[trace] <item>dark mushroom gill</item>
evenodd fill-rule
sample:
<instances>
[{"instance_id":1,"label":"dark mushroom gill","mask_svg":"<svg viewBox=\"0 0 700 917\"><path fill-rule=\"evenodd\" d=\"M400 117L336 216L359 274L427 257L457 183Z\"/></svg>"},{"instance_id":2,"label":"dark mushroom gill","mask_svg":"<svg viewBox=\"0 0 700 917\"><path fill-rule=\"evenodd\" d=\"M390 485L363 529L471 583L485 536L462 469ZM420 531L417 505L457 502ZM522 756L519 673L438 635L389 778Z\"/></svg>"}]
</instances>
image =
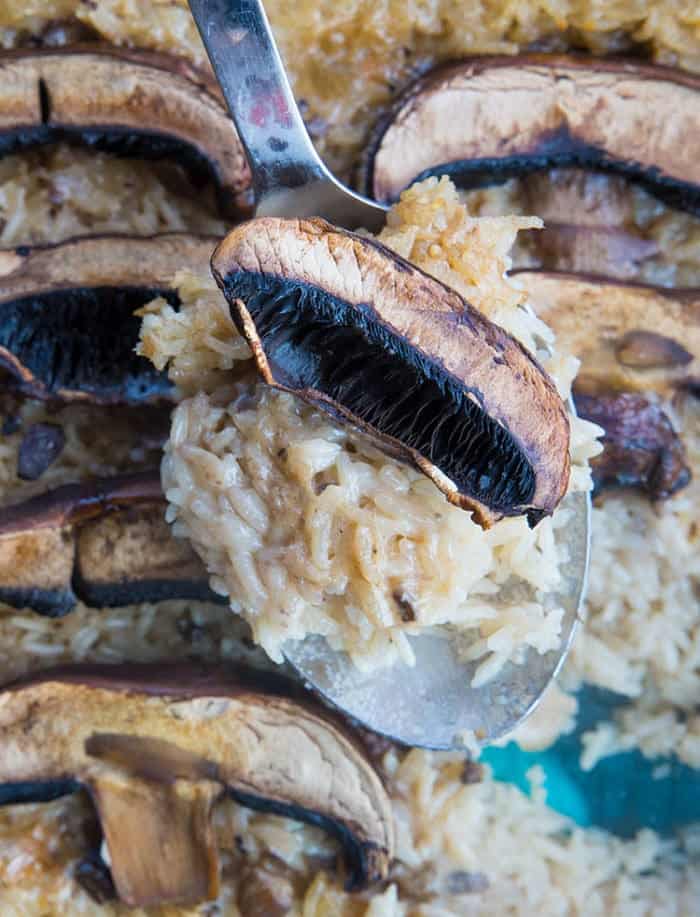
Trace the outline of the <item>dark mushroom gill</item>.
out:
<instances>
[{"instance_id":1,"label":"dark mushroom gill","mask_svg":"<svg viewBox=\"0 0 700 917\"><path fill-rule=\"evenodd\" d=\"M180 303L176 293L165 289L130 287L93 287L43 291L13 302L9 308L0 306L3 316L0 332L0 362L12 371L17 363L5 356L6 351L16 356L27 376L26 386L45 397L59 397L69 390L91 400L135 402L160 397L169 397L172 387L167 379L134 351L141 321L133 312L159 295L174 305Z\"/></svg>"},{"instance_id":2,"label":"dark mushroom gill","mask_svg":"<svg viewBox=\"0 0 700 917\"><path fill-rule=\"evenodd\" d=\"M309 284L248 273L231 282L228 295L241 297L254 320L275 379L289 389L322 392L360 421L425 456L463 490L499 513L508 514L531 502L535 489L535 472L510 433L485 413L478 403L480 392L465 390L436 363L374 320L371 308L351 307L341 300Z\"/></svg>"},{"instance_id":3,"label":"dark mushroom gill","mask_svg":"<svg viewBox=\"0 0 700 917\"><path fill-rule=\"evenodd\" d=\"M565 492L568 475L568 423L563 403L543 370L515 340L474 309L456 293L375 242L317 220L302 221L269 219L252 221L233 230L215 252L212 263L215 276L226 295L239 330L250 343L263 378L369 433L379 447L418 466L457 505L473 511L478 522L486 526L506 515L527 515L531 525L553 510Z\"/></svg>"}]
</instances>

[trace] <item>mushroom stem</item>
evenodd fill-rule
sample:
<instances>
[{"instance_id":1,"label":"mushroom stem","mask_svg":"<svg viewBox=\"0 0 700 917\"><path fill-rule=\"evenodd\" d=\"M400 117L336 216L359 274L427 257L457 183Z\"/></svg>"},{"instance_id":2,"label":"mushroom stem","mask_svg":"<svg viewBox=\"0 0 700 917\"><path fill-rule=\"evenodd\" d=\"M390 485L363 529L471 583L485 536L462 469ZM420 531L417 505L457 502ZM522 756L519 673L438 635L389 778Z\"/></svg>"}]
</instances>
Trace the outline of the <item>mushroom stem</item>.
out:
<instances>
[{"instance_id":1,"label":"mushroom stem","mask_svg":"<svg viewBox=\"0 0 700 917\"><path fill-rule=\"evenodd\" d=\"M210 782L177 781L165 783L137 778L130 774L121 775L117 772L98 776L87 784L96 805L109 855L111 874L120 899L133 907L150 907L166 901L181 905L191 905L217 897L219 885L219 861L210 817L213 803L221 794L221 786Z\"/></svg>"}]
</instances>

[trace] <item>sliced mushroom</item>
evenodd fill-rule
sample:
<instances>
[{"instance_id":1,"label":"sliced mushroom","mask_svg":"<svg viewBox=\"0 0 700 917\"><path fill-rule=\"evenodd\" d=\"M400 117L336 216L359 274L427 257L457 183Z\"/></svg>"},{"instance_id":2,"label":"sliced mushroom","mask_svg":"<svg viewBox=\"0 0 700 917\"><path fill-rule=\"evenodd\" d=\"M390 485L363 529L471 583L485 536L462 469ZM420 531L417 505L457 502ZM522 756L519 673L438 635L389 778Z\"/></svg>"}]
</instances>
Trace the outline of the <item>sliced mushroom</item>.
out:
<instances>
[{"instance_id":1,"label":"sliced mushroom","mask_svg":"<svg viewBox=\"0 0 700 917\"><path fill-rule=\"evenodd\" d=\"M539 316L554 329L560 342L583 361L574 386L574 397L579 414L605 428L604 452L591 461L597 490L613 485L637 487L654 499L667 498L689 483L691 476L681 438L664 406L680 389L686 389L689 372L700 369L700 291L664 289L574 274L519 271L513 275L526 290Z\"/></svg>"},{"instance_id":2,"label":"sliced mushroom","mask_svg":"<svg viewBox=\"0 0 700 917\"><path fill-rule=\"evenodd\" d=\"M0 156L48 143L63 141L131 157L173 160L185 168L197 182L212 177L219 192L222 210L228 217L251 212L251 176L237 133L212 79L180 59L163 54L86 45L69 48L4 52L0 57Z\"/></svg>"},{"instance_id":3,"label":"sliced mushroom","mask_svg":"<svg viewBox=\"0 0 700 917\"><path fill-rule=\"evenodd\" d=\"M51 670L8 686L0 695L0 799L3 803L46 799L85 786L95 800L109 854L112 876L119 896L129 905L145 907L165 903L193 904L217 896L220 870L210 812L216 800L227 793L244 805L320 825L335 834L342 843L355 886L385 878L393 851L393 821L390 801L379 778L357 741L325 710L312 702L292 699L278 686L270 687L240 671L216 669L208 672L189 666L77 666Z\"/></svg>"},{"instance_id":4,"label":"sliced mushroom","mask_svg":"<svg viewBox=\"0 0 700 917\"><path fill-rule=\"evenodd\" d=\"M647 396L634 392L597 392L594 396L578 391L575 396L576 407L580 416L602 426L605 431L602 453L592 460L596 491L611 486L632 487L642 490L653 500L668 499L691 481L691 471L687 464L683 444L662 407Z\"/></svg>"},{"instance_id":5,"label":"sliced mushroom","mask_svg":"<svg viewBox=\"0 0 700 917\"><path fill-rule=\"evenodd\" d=\"M544 229L527 233L527 243L541 269L597 274L620 279L633 279L638 276L643 264L660 253L657 242L644 238L634 227L634 199L627 182L620 177L598 174L576 169L554 169L542 174L531 176L520 185L524 212L535 213L544 220Z\"/></svg>"},{"instance_id":6,"label":"sliced mushroom","mask_svg":"<svg viewBox=\"0 0 700 917\"><path fill-rule=\"evenodd\" d=\"M700 78L684 72L626 61L535 54L518 57L485 57L469 59L428 74L407 90L371 143L365 170L368 192L381 201L392 201L413 181L430 175L449 174L458 185L466 188L497 183L507 178L555 167L583 167L626 175L672 205L700 215L700 164L691 139L700 134Z\"/></svg>"},{"instance_id":7,"label":"sliced mushroom","mask_svg":"<svg viewBox=\"0 0 700 917\"><path fill-rule=\"evenodd\" d=\"M186 540L174 538L165 520L165 503L157 470L153 471L63 486L27 501L0 509L0 601L15 607L27 607L51 617L62 616L71 610L79 599L94 607L116 606L172 598L188 598L222 602L209 589L206 571Z\"/></svg>"},{"instance_id":8,"label":"sliced mushroom","mask_svg":"<svg viewBox=\"0 0 700 917\"><path fill-rule=\"evenodd\" d=\"M175 233L146 238L119 236L86 237L46 247L21 247L0 252L0 365L12 374L21 390L33 397L111 403L145 402L171 397L172 387L164 373L158 373L149 361L133 352L138 340L140 320L132 313L159 294L175 305L180 301L172 284L177 270L203 271L216 241L212 238Z\"/></svg>"},{"instance_id":9,"label":"sliced mushroom","mask_svg":"<svg viewBox=\"0 0 700 917\"><path fill-rule=\"evenodd\" d=\"M413 464L430 477L451 502L474 513L475 520L485 527L504 516L526 514L531 525L554 510L565 492L569 473L569 426L565 407L548 376L524 348L450 289L374 241L334 227L320 219L300 220L258 219L234 229L218 247L211 261L214 274L232 307L233 319L252 348L260 373L267 383L291 392L372 436L379 447Z\"/></svg>"},{"instance_id":10,"label":"sliced mushroom","mask_svg":"<svg viewBox=\"0 0 700 917\"><path fill-rule=\"evenodd\" d=\"M602 226L596 227L557 223L547 223L542 231L535 235L534 246L539 262L543 268L582 273L595 272L619 279L633 279L639 275L641 264L658 253L658 245L653 241L645 239L621 229Z\"/></svg>"},{"instance_id":11,"label":"sliced mushroom","mask_svg":"<svg viewBox=\"0 0 700 917\"><path fill-rule=\"evenodd\" d=\"M595 388L657 393L670 398L684 379L700 374L700 290L677 290L609 280L603 277L557 272L519 270L511 274L526 291L538 314L565 343L567 349L582 361L576 384L589 390Z\"/></svg>"}]
</instances>

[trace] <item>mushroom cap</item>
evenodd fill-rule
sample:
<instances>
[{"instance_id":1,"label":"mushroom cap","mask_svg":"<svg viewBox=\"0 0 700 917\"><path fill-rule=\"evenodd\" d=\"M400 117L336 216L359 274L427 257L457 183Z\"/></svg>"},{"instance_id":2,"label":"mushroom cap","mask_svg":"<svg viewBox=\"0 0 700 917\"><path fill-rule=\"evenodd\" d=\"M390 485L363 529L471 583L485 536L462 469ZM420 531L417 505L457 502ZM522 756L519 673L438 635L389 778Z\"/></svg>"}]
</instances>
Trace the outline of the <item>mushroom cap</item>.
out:
<instances>
[{"instance_id":1,"label":"mushroom cap","mask_svg":"<svg viewBox=\"0 0 700 917\"><path fill-rule=\"evenodd\" d=\"M656 500L671 497L690 482L691 476L681 435L664 404L686 389L692 391L691 380L700 373L700 290L673 290L582 274L524 270L514 272L515 279L528 293L528 297L538 315L555 331L558 340L579 357L582 363L574 385L574 399L580 416L604 427L603 452L591 462L596 491L611 486L635 487Z\"/></svg>"},{"instance_id":2,"label":"mushroom cap","mask_svg":"<svg viewBox=\"0 0 700 917\"><path fill-rule=\"evenodd\" d=\"M186 169L198 183L209 176L215 180L223 212L234 217L251 212L251 175L238 135L213 79L180 58L160 53L89 44L63 48L4 51L0 56L0 156L42 144L63 141L128 156L156 159L171 158Z\"/></svg>"},{"instance_id":3,"label":"mushroom cap","mask_svg":"<svg viewBox=\"0 0 700 917\"><path fill-rule=\"evenodd\" d=\"M599 382L602 387L629 391L654 392L669 398L687 377L700 376L700 290L662 288L599 276L552 271L518 270L511 275L525 290L537 313L581 361L576 386L591 389Z\"/></svg>"},{"instance_id":4,"label":"mushroom cap","mask_svg":"<svg viewBox=\"0 0 700 917\"><path fill-rule=\"evenodd\" d=\"M157 470L64 485L22 502L0 509L0 600L15 607L27 607L51 617L59 617L72 610L79 599L94 607L114 606L173 598L187 598L222 602L209 588L206 571L187 541L173 536L165 520L166 505Z\"/></svg>"},{"instance_id":5,"label":"mushroom cap","mask_svg":"<svg viewBox=\"0 0 700 917\"><path fill-rule=\"evenodd\" d=\"M372 436L379 447L413 464L430 477L453 504L472 511L477 521L486 527L505 515L527 514L534 521L552 512L566 491L569 472L569 425L565 407L552 382L537 362L516 340L488 320L455 292L375 241L335 227L320 219L292 220L261 218L238 226L220 243L212 259L212 271L231 305L234 320L251 347L265 382L292 392Z\"/></svg>"}]
</instances>

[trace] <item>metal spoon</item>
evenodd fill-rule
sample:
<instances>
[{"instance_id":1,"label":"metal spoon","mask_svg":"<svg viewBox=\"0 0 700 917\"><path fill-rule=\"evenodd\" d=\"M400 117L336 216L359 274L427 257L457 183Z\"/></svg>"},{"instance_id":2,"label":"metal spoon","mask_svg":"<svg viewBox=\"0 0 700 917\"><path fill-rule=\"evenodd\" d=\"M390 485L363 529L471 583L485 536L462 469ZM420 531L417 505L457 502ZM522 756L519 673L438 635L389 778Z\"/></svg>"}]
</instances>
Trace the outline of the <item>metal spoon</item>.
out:
<instances>
[{"instance_id":1,"label":"metal spoon","mask_svg":"<svg viewBox=\"0 0 700 917\"><path fill-rule=\"evenodd\" d=\"M563 663L575 630L585 590L589 549L589 499L583 494L569 496L563 505L571 511L571 521L560 532L570 559L563 565L561 587L546 599L563 606L562 641L558 650L541 655L531 648L520 665L507 664L491 682L477 689L470 685L477 665L459 662L450 639L434 633L409 638L417 661L412 667L400 662L382 672L362 674L345 654L331 650L324 638L316 636L286 644L284 655L299 675L330 703L374 731L410 745L444 749L459 745L465 732L473 732L478 742L486 745L512 730L537 704L543 692ZM189 0L191 9L245 149L251 167L256 198L256 214L286 217L321 216L342 227L377 230L384 224L385 208L347 189L326 168L308 138L260 0ZM532 592L517 584L510 589L509 600L532 598Z\"/></svg>"}]
</instances>

